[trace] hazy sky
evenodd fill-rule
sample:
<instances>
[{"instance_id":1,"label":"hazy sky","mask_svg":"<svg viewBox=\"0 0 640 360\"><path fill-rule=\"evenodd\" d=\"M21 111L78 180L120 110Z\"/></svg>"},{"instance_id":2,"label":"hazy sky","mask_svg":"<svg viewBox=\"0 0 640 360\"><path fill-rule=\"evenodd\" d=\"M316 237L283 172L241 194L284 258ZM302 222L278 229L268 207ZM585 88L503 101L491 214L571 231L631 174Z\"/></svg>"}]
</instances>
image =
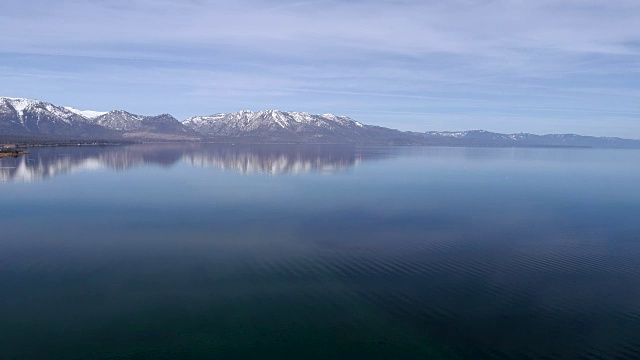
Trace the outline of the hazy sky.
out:
<instances>
[{"instance_id":1,"label":"hazy sky","mask_svg":"<svg viewBox=\"0 0 640 360\"><path fill-rule=\"evenodd\" d=\"M409 130L447 130L484 129L503 132L574 133L640 138L640 0L320 0L316 1L230 0L0 0L0 96L35 98L82 109L101 110L122 109L141 114L171 113L181 120L189 116L252 109L274 109L347 115L362 122Z\"/></svg>"}]
</instances>

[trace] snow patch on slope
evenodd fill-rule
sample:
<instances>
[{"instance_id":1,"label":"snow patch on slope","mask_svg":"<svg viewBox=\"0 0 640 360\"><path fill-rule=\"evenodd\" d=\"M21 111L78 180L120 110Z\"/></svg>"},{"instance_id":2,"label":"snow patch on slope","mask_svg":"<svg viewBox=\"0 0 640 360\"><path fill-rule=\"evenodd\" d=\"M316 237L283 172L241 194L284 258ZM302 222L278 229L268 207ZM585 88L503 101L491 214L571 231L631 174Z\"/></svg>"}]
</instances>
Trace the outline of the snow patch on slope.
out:
<instances>
[{"instance_id":1,"label":"snow patch on slope","mask_svg":"<svg viewBox=\"0 0 640 360\"><path fill-rule=\"evenodd\" d=\"M89 119L94 119L100 116L107 114L107 112L103 112L90 110L79 110L68 106L63 108L70 111L83 117Z\"/></svg>"},{"instance_id":2,"label":"snow patch on slope","mask_svg":"<svg viewBox=\"0 0 640 360\"><path fill-rule=\"evenodd\" d=\"M39 101L31 99L20 98L2 97L0 100L11 107L15 110L21 123L24 124L24 111L28 108L39 103Z\"/></svg>"},{"instance_id":3,"label":"snow patch on slope","mask_svg":"<svg viewBox=\"0 0 640 360\"><path fill-rule=\"evenodd\" d=\"M21 116L26 108L41 102L32 99L16 98L3 97L2 100L4 100L10 104Z\"/></svg>"}]
</instances>

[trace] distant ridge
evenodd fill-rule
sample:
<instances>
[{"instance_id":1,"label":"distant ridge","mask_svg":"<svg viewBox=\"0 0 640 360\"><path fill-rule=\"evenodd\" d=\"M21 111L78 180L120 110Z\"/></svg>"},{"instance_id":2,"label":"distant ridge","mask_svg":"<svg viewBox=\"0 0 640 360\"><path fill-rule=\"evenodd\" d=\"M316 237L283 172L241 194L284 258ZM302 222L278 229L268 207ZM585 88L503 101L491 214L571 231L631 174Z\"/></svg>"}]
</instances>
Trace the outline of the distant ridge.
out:
<instances>
[{"instance_id":1,"label":"distant ridge","mask_svg":"<svg viewBox=\"0 0 640 360\"><path fill-rule=\"evenodd\" d=\"M133 114L123 110L103 112L57 106L43 101L18 98L0 97L0 143L14 140L24 142L46 139L84 139L151 141L199 141L241 143L270 143L392 145L469 146L502 147L586 147L609 148L640 148L640 140L625 139L612 137L597 137L566 134L536 135L527 133L501 134L482 130L410 132L363 124L346 116L327 114L315 115L302 112L290 112L275 110L254 111L246 110L233 113L191 117L181 122L169 114L150 116Z\"/></svg>"}]
</instances>

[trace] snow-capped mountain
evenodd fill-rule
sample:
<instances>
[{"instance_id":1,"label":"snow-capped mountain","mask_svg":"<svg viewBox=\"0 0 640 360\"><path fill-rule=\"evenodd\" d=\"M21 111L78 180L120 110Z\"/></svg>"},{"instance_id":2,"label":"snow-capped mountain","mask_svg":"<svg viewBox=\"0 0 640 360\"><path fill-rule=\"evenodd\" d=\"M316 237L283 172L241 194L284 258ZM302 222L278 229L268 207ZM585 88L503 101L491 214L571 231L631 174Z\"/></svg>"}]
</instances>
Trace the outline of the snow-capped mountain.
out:
<instances>
[{"instance_id":1,"label":"snow-capped mountain","mask_svg":"<svg viewBox=\"0 0 640 360\"><path fill-rule=\"evenodd\" d=\"M50 103L29 99L0 97L0 142L17 141L29 142L35 139L97 140L194 141L245 143L348 144L463 146L556 147L640 148L640 141L617 138L583 136L572 134L537 135L524 133L512 134L503 134L480 130L452 132L447 131L407 132L376 126L365 125L348 117L330 114L314 115L306 113L269 110L256 112L247 110L234 113L191 117L182 122L168 114L153 116L136 115L122 110L103 112L56 106Z\"/></svg>"},{"instance_id":2,"label":"snow-capped mountain","mask_svg":"<svg viewBox=\"0 0 640 360\"><path fill-rule=\"evenodd\" d=\"M337 131L337 130L354 132L365 127L362 124L345 116L336 116L332 114L316 115L299 112L287 112L275 110L269 110L256 112L245 110L239 112L227 114L218 114L207 116L198 116L187 119L183 123L193 129L205 134L213 135L236 136L242 134L254 133L266 131L271 132L285 131L290 132L299 132L325 130Z\"/></svg>"},{"instance_id":3,"label":"snow-capped mountain","mask_svg":"<svg viewBox=\"0 0 640 360\"><path fill-rule=\"evenodd\" d=\"M93 123L108 129L120 132L124 138L145 140L194 140L199 139L200 135L187 127L171 115L167 114L163 114L155 116L146 116L133 114L122 110L114 110L89 120Z\"/></svg>"},{"instance_id":4,"label":"snow-capped mountain","mask_svg":"<svg viewBox=\"0 0 640 360\"><path fill-rule=\"evenodd\" d=\"M393 143L394 137L400 139L400 143L410 142L413 137L396 130L364 125L348 117L329 114L316 115L300 112L288 112L276 110L254 111L246 110L234 113L192 117L183 122L186 126L206 136L218 138L222 137L259 142L294 143L375 143L388 144Z\"/></svg>"},{"instance_id":5,"label":"snow-capped mountain","mask_svg":"<svg viewBox=\"0 0 640 360\"><path fill-rule=\"evenodd\" d=\"M93 123L104 127L113 130L128 132L145 132L169 134L175 133L178 134L188 134L192 132L179 121L169 114L165 114L154 116L147 116L132 114L122 110L114 110L89 120Z\"/></svg>"},{"instance_id":6,"label":"snow-capped mountain","mask_svg":"<svg viewBox=\"0 0 640 360\"><path fill-rule=\"evenodd\" d=\"M128 112L120 110L114 110L90 119L92 123L105 127L109 129L123 131L140 129L142 126L142 122L145 116L132 114Z\"/></svg>"},{"instance_id":7,"label":"snow-capped mountain","mask_svg":"<svg viewBox=\"0 0 640 360\"><path fill-rule=\"evenodd\" d=\"M0 98L0 135L15 135L53 138L104 139L118 139L123 138L132 139L189 140L198 138L198 134L194 133L171 115L166 114L155 116L136 115L120 110L105 112L86 110L80 110L70 107L62 107L38 100L17 98Z\"/></svg>"},{"instance_id":8,"label":"snow-capped mountain","mask_svg":"<svg viewBox=\"0 0 640 360\"><path fill-rule=\"evenodd\" d=\"M56 106L50 103L29 99L1 97L0 100L0 133L15 134L47 134L65 136L71 136L98 135L102 136L106 134L105 129L91 124L88 124L85 117L63 107Z\"/></svg>"},{"instance_id":9,"label":"snow-capped mountain","mask_svg":"<svg viewBox=\"0 0 640 360\"><path fill-rule=\"evenodd\" d=\"M77 121L82 121L81 117L77 114L64 108L58 107L48 103L30 99L14 98L4 97L0 99L0 110L5 118L9 118L16 123L27 128L31 127L36 128L44 124L48 120L55 123L63 123L69 125Z\"/></svg>"}]
</instances>

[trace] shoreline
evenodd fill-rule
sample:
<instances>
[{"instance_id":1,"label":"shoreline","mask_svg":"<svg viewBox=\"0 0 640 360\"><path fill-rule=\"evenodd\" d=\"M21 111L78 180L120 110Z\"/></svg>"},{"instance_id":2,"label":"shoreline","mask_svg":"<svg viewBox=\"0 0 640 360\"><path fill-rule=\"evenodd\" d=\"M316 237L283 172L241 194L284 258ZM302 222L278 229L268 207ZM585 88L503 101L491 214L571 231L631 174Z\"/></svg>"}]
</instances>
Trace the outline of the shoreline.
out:
<instances>
[{"instance_id":1,"label":"shoreline","mask_svg":"<svg viewBox=\"0 0 640 360\"><path fill-rule=\"evenodd\" d=\"M30 154L26 151L17 151L15 152L0 152L0 158L9 157L15 157L17 158L18 156Z\"/></svg>"}]
</instances>

